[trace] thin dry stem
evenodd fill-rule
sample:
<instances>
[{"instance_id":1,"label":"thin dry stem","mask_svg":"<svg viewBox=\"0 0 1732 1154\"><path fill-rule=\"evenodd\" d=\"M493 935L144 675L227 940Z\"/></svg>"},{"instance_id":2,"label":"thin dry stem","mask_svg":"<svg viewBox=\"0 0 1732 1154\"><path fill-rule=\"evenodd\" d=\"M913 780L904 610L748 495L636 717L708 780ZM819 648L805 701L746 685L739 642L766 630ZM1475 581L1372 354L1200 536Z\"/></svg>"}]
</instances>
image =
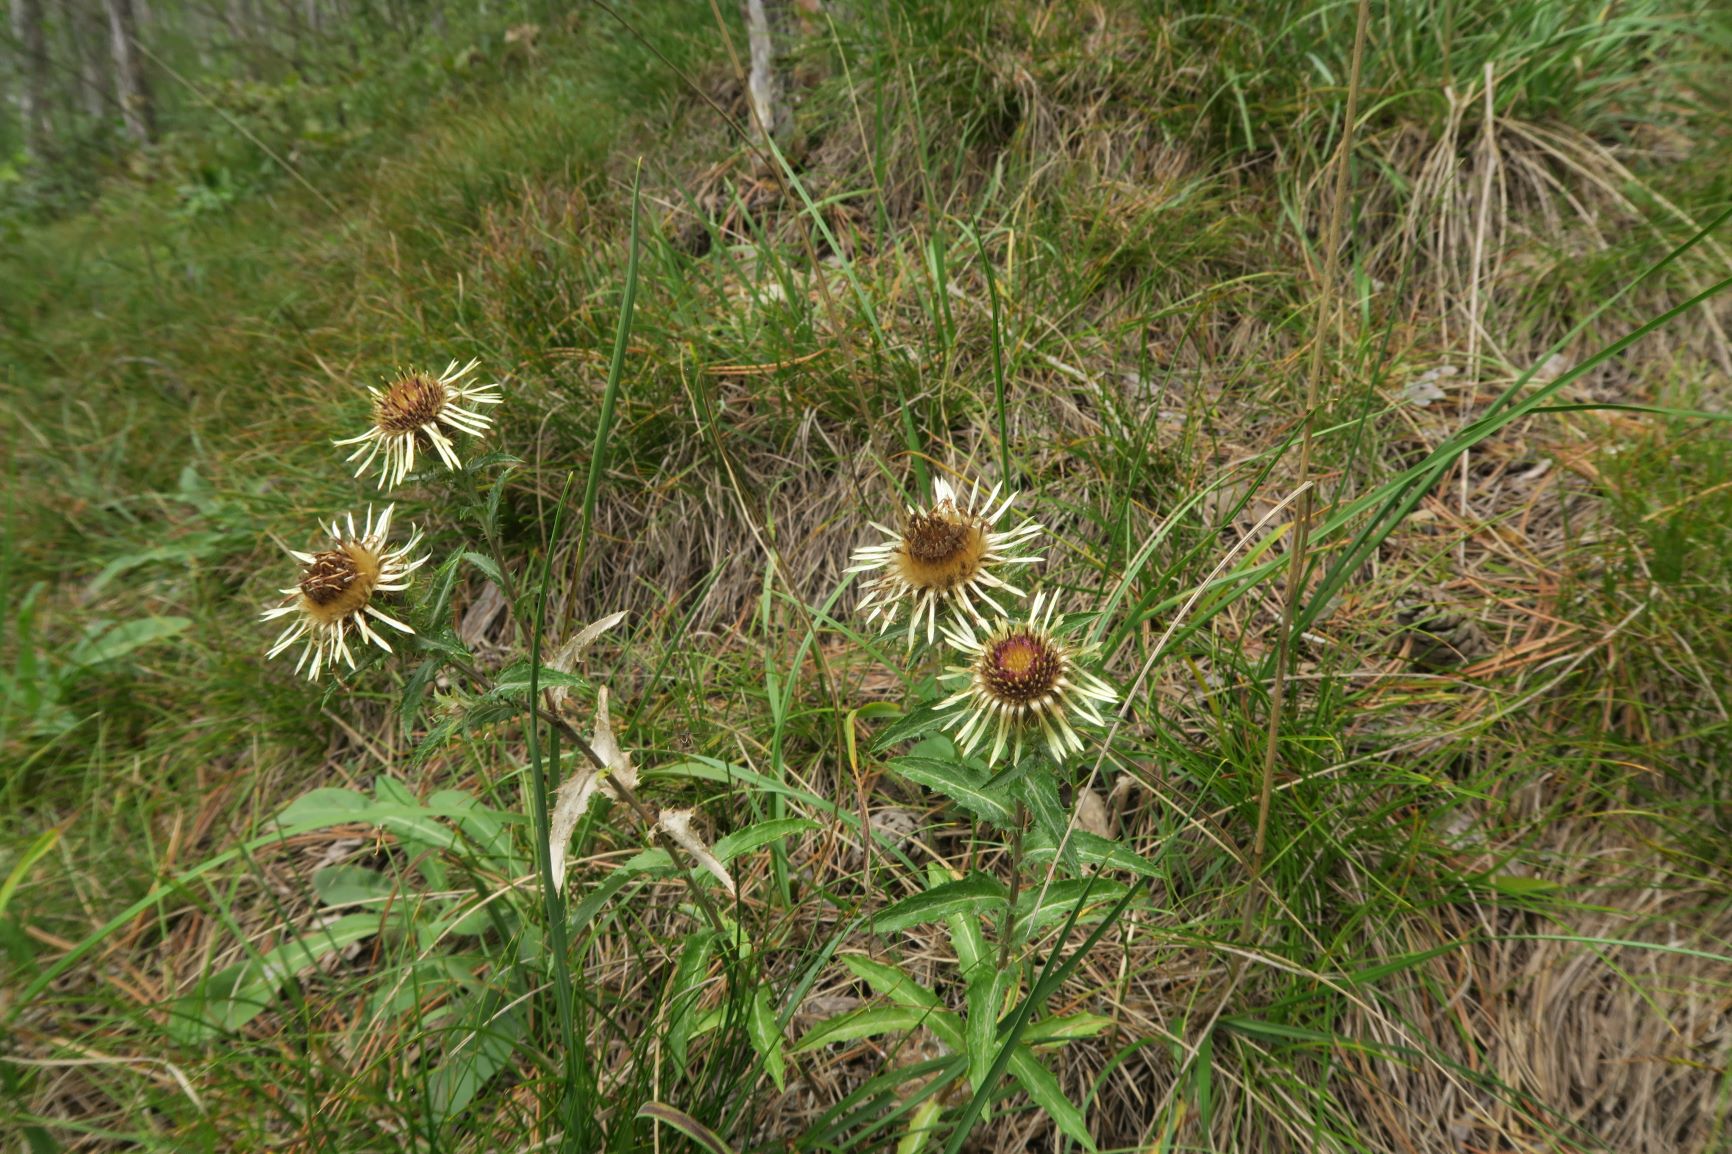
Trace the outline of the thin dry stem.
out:
<instances>
[{"instance_id":1,"label":"thin dry stem","mask_svg":"<svg viewBox=\"0 0 1732 1154\"><path fill-rule=\"evenodd\" d=\"M1267 833L1292 631L1305 581L1308 541L1315 494L1309 484L1314 421L1320 393L1326 335L1333 322L1341 229L1349 193L1348 181L1369 20L1370 0L1360 0L1342 137L1334 160L1336 179L1325 244L1323 279L1319 289L1317 320L1307 378L1305 411L1299 462L1299 483L1304 486L1295 515L1295 531L1285 582L1285 598L1277 640L1255 834L1243 918L1243 931L1249 934L1256 911L1267 849Z\"/></svg>"}]
</instances>

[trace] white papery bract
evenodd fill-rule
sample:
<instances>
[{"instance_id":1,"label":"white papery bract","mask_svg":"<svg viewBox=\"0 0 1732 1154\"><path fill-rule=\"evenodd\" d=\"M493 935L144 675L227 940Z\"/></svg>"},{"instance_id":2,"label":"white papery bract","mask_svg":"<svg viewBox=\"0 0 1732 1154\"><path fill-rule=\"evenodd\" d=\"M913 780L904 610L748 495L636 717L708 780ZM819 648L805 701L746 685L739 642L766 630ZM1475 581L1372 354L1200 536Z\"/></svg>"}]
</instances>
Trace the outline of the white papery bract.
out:
<instances>
[{"instance_id":1,"label":"white papery bract","mask_svg":"<svg viewBox=\"0 0 1732 1154\"><path fill-rule=\"evenodd\" d=\"M956 710L944 718L943 726L954 731L958 746L966 757L992 737L987 763L997 763L1008 747L1014 764L1021 760L1024 739L1037 731L1056 764L1084 748L1072 719L1105 725L1098 706L1118 700L1115 690L1080 664L1094 649L1064 639L1053 625L1056 600L1035 594L1026 621L1000 620L991 630L977 634L966 618L958 616L945 626L946 638L969 662L948 668L943 678L962 683L958 691L938 704L939 710Z\"/></svg>"},{"instance_id":2,"label":"white papery bract","mask_svg":"<svg viewBox=\"0 0 1732 1154\"><path fill-rule=\"evenodd\" d=\"M924 620L928 644L936 642L940 606L947 605L985 627L982 604L1002 616L1007 612L990 591L1019 598L1025 593L993 572L995 568L1040 562L1042 556L1023 552L1043 530L1036 522L1028 521L1003 532L995 527L1006 515L1017 495L1012 492L999 501L1000 485L983 495L978 484L969 484L965 493L941 477L934 482L934 502L928 510L909 505L903 527L899 531L874 522L872 526L888 539L855 549L847 573L877 572L868 582L859 607L869 621L878 620L881 633L888 630L908 607L910 650Z\"/></svg>"},{"instance_id":3,"label":"white papery bract","mask_svg":"<svg viewBox=\"0 0 1732 1154\"><path fill-rule=\"evenodd\" d=\"M480 364L475 359L460 368L454 359L439 376L417 371L400 376L382 389L368 386L373 399L373 424L358 436L334 442L338 446L358 445L348 461L361 461L355 476L362 475L378 460L379 487L382 491L402 483L414 466L417 451L433 450L450 471L463 467L448 430L478 437L487 431L492 417L472 406L501 404L500 384L465 384L461 382Z\"/></svg>"},{"instance_id":4,"label":"white papery bract","mask_svg":"<svg viewBox=\"0 0 1732 1154\"><path fill-rule=\"evenodd\" d=\"M297 584L281 590L283 601L262 611L262 620L293 618L266 653L271 659L300 642L305 641L295 669L313 681L340 659L352 669L357 666L348 642L352 633L390 653L391 646L373 624L382 624L405 634L413 634L412 627L382 612L374 602L379 594L407 590L412 571L424 564L428 557L410 558L422 534L414 529L408 541L394 549L387 547L393 507L388 507L374 520L371 510L359 531L352 515L330 524L331 548L315 553L289 552L303 567Z\"/></svg>"}]
</instances>

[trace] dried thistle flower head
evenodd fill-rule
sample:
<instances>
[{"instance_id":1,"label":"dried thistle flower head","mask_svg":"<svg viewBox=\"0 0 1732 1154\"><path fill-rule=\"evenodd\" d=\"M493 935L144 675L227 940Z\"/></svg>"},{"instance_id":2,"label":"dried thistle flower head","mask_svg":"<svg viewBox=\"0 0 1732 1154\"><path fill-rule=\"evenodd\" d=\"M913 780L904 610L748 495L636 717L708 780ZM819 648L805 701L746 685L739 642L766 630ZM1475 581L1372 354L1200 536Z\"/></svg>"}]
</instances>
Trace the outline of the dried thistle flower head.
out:
<instances>
[{"instance_id":1,"label":"dried thistle flower head","mask_svg":"<svg viewBox=\"0 0 1732 1154\"><path fill-rule=\"evenodd\" d=\"M375 602L378 594L405 590L410 582L409 574L428 558L409 559L422 534L416 529L406 543L395 549L387 548L393 507L387 507L374 522L370 509L364 527L358 532L351 513L346 519L346 528L335 520L330 525L331 547L318 553L290 552L303 565L298 583L281 590L283 601L262 611L262 619L294 618L266 653L272 659L305 637L305 644L295 669L314 681L340 658L352 669L357 665L347 642L350 630L389 653L392 648L368 619L412 635L411 627L381 611Z\"/></svg>"},{"instance_id":2,"label":"dried thistle flower head","mask_svg":"<svg viewBox=\"0 0 1732 1154\"><path fill-rule=\"evenodd\" d=\"M1012 749L1012 764L1021 760L1024 737L1038 730L1055 762L1062 762L1066 752L1081 752L1083 745L1070 720L1073 715L1098 725L1105 724L1096 704L1116 701L1117 692L1078 663L1092 648L1067 643L1051 624L1056 602L1036 593L1026 622L1001 621L988 633L977 636L965 618L957 618L945 627L947 639L970 660L966 666L951 667L943 677L964 682L960 690L939 704L939 709L958 708L943 724L956 730L956 740L965 756L981 744L989 732L994 735L987 763L997 763L1008 743Z\"/></svg>"},{"instance_id":3,"label":"dried thistle flower head","mask_svg":"<svg viewBox=\"0 0 1732 1154\"><path fill-rule=\"evenodd\" d=\"M424 371L412 371L391 381L384 389L368 386L373 399L372 426L356 437L334 442L338 446L358 445L348 461L361 460L355 476L364 474L377 458L379 462L379 487L383 490L400 484L413 468L417 451L433 450L451 471L462 467L446 428L472 436L484 435L492 419L484 411L461 406L496 405L502 402L499 383L471 384L461 383L480 363L474 359L460 369L454 359L438 377Z\"/></svg>"},{"instance_id":4,"label":"dried thistle flower head","mask_svg":"<svg viewBox=\"0 0 1732 1154\"><path fill-rule=\"evenodd\" d=\"M910 506L901 531L872 523L888 540L856 549L848 573L877 571L859 605L869 621L880 619L880 633L889 630L905 605L911 606L908 644L911 649L923 617L928 644L936 640L939 603L949 603L985 627L986 622L975 602L980 601L1002 616L1007 612L987 591L993 588L1018 598L1024 593L992 572L997 567L1039 562L1042 557L1021 552L1043 529L1031 520L1005 532L994 528L1009 510L1017 494L1011 493L998 503L1000 487L996 485L982 499L978 484L968 485L966 498L943 477L934 482L934 503L928 510Z\"/></svg>"}]
</instances>

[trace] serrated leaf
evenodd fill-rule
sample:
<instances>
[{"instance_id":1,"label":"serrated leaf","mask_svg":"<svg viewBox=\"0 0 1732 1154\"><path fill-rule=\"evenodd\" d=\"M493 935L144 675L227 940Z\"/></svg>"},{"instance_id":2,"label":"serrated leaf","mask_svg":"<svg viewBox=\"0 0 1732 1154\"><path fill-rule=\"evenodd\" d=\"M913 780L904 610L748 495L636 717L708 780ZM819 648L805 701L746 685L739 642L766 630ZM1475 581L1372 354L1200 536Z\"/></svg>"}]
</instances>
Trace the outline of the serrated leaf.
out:
<instances>
[{"instance_id":1,"label":"serrated leaf","mask_svg":"<svg viewBox=\"0 0 1732 1154\"><path fill-rule=\"evenodd\" d=\"M931 1011L904 1006L866 1006L837 1015L817 1024L803 1036L792 1052L801 1053L828 1045L891 1033L907 1034L926 1024Z\"/></svg>"},{"instance_id":2,"label":"serrated leaf","mask_svg":"<svg viewBox=\"0 0 1732 1154\"><path fill-rule=\"evenodd\" d=\"M864 980L878 994L889 998L899 1005L922 1010L935 1009L941 1005L937 996L922 986L898 966L853 954L841 956L841 961L858 977Z\"/></svg>"},{"instance_id":3,"label":"serrated leaf","mask_svg":"<svg viewBox=\"0 0 1732 1154\"><path fill-rule=\"evenodd\" d=\"M711 851L718 860L725 864L737 857L779 840L815 829L820 828L820 823L806 818L791 817L763 821L718 839Z\"/></svg>"},{"instance_id":4,"label":"serrated leaf","mask_svg":"<svg viewBox=\"0 0 1732 1154\"><path fill-rule=\"evenodd\" d=\"M1055 1043L1094 1036L1112 1028L1115 1024L1114 1019L1088 1012L1079 1012L1071 1014L1049 1017L1027 1026L1020 1036L1020 1043L1031 1046Z\"/></svg>"},{"instance_id":5,"label":"serrated leaf","mask_svg":"<svg viewBox=\"0 0 1732 1154\"><path fill-rule=\"evenodd\" d=\"M1016 929L1019 940L1027 941L1045 927L1066 919L1077 902L1086 902L1085 912L1079 916L1079 923L1098 915L1095 911L1119 899L1127 888L1126 884L1096 877L1091 879L1062 879L1046 887L1035 886L1019 896Z\"/></svg>"},{"instance_id":6,"label":"serrated leaf","mask_svg":"<svg viewBox=\"0 0 1732 1154\"><path fill-rule=\"evenodd\" d=\"M759 986L750 1003L746 1024L749 1039L765 1065L779 1091L785 1090L785 1066L783 1054L784 1040L771 1003L767 987Z\"/></svg>"},{"instance_id":7,"label":"serrated leaf","mask_svg":"<svg viewBox=\"0 0 1732 1154\"><path fill-rule=\"evenodd\" d=\"M978 917L972 912L951 914L947 919L952 947L958 957L959 970L965 981L972 981L979 966L992 964Z\"/></svg>"},{"instance_id":8,"label":"serrated leaf","mask_svg":"<svg viewBox=\"0 0 1732 1154\"><path fill-rule=\"evenodd\" d=\"M937 1127L943 1108L941 1097L935 1095L923 1100L910 1116L907 1129L897 1145L895 1154L921 1154L926 1148Z\"/></svg>"},{"instance_id":9,"label":"serrated leaf","mask_svg":"<svg viewBox=\"0 0 1732 1154\"><path fill-rule=\"evenodd\" d=\"M931 731L939 728L944 715L931 703L922 703L909 711L879 734L874 736L871 747L873 751L879 753L900 742L921 737Z\"/></svg>"},{"instance_id":10,"label":"serrated leaf","mask_svg":"<svg viewBox=\"0 0 1732 1154\"><path fill-rule=\"evenodd\" d=\"M1074 841L1065 836L1069 825L1069 815L1060 799L1058 781L1050 766L1042 758L1037 765L1031 767L1016 782L1012 788L1028 807L1037 828L1046 834L1051 843L1058 846L1064 866L1074 875L1081 874L1081 863Z\"/></svg>"},{"instance_id":11,"label":"serrated leaf","mask_svg":"<svg viewBox=\"0 0 1732 1154\"><path fill-rule=\"evenodd\" d=\"M433 685L445 663L436 657L430 657L421 662L406 681L400 700L399 713L406 727L418 714L429 690Z\"/></svg>"},{"instance_id":12,"label":"serrated leaf","mask_svg":"<svg viewBox=\"0 0 1732 1154\"><path fill-rule=\"evenodd\" d=\"M706 928L693 931L688 937L669 985L671 1010L667 1032L667 1042L678 1066L686 1066L688 1043L716 939L715 932Z\"/></svg>"},{"instance_id":13,"label":"serrated leaf","mask_svg":"<svg viewBox=\"0 0 1732 1154\"><path fill-rule=\"evenodd\" d=\"M1013 812L1007 795L987 789L985 773L963 763L942 761L925 757L906 756L889 760L887 768L908 780L932 790L953 801L974 816L1001 828L1008 828L1013 820Z\"/></svg>"},{"instance_id":14,"label":"serrated leaf","mask_svg":"<svg viewBox=\"0 0 1732 1154\"><path fill-rule=\"evenodd\" d=\"M500 671L496 676L492 687L482 699L495 701L511 699L526 698L530 685L531 663L525 659L513 663ZM558 687L571 688L586 688L589 683L585 678L577 674L565 672L543 665L536 679L538 689L545 690Z\"/></svg>"},{"instance_id":15,"label":"serrated leaf","mask_svg":"<svg viewBox=\"0 0 1732 1154\"><path fill-rule=\"evenodd\" d=\"M966 993L968 1012L965 1032L970 1085L978 1092L987 1081L996 1056L998 1021L1007 996L1015 980L1011 972L982 967L968 984ZM983 1107L980 1119L983 1123L989 1119L989 1112Z\"/></svg>"},{"instance_id":16,"label":"serrated leaf","mask_svg":"<svg viewBox=\"0 0 1732 1154\"><path fill-rule=\"evenodd\" d=\"M969 915L988 908L1002 908L1007 900L1004 888L997 880L985 874L977 872L966 877L905 898L893 904L873 919L873 930L881 934L894 933L917 925L944 920L955 914Z\"/></svg>"},{"instance_id":17,"label":"serrated leaf","mask_svg":"<svg viewBox=\"0 0 1732 1154\"><path fill-rule=\"evenodd\" d=\"M481 571L490 581L504 589L503 577L497 564L493 559L483 554L471 551L465 551L460 555L464 561Z\"/></svg>"},{"instance_id":18,"label":"serrated leaf","mask_svg":"<svg viewBox=\"0 0 1732 1154\"><path fill-rule=\"evenodd\" d=\"M1027 1047L1018 1044L1009 1061L1009 1070L1033 1101L1050 1116L1061 1131L1092 1154L1097 1148L1087 1127L1085 1115L1064 1094L1058 1080Z\"/></svg>"},{"instance_id":19,"label":"serrated leaf","mask_svg":"<svg viewBox=\"0 0 1732 1154\"><path fill-rule=\"evenodd\" d=\"M1051 773L1051 764L1047 754L1039 748L1018 761L991 775L986 779L986 788L993 790L1005 789L1014 784L1020 782L1031 773L1043 768Z\"/></svg>"},{"instance_id":20,"label":"serrated leaf","mask_svg":"<svg viewBox=\"0 0 1732 1154\"><path fill-rule=\"evenodd\" d=\"M495 723L514 720L525 711L526 691L515 700L486 697L470 701L451 714L442 718L431 726L411 753L410 767L418 766L444 749L448 740L458 734Z\"/></svg>"},{"instance_id":21,"label":"serrated leaf","mask_svg":"<svg viewBox=\"0 0 1732 1154\"><path fill-rule=\"evenodd\" d=\"M1069 839L1082 863L1086 865L1127 870L1148 878L1165 878L1167 873L1152 860L1134 852L1122 843L1078 828L1070 831ZM1030 831L1025 841L1024 862L1036 865L1051 862L1053 855L1053 843L1044 830Z\"/></svg>"}]
</instances>

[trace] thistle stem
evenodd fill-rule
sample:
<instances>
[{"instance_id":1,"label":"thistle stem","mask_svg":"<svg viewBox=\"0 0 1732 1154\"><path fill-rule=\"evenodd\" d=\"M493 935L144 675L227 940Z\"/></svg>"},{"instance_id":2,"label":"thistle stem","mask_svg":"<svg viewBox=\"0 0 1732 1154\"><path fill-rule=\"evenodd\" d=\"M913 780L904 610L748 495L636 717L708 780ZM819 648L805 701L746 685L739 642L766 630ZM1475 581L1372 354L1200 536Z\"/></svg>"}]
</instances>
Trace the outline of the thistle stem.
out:
<instances>
[{"instance_id":1,"label":"thistle stem","mask_svg":"<svg viewBox=\"0 0 1732 1154\"><path fill-rule=\"evenodd\" d=\"M680 860L676 846L662 829L647 807L628 786L614 778L609 784L617 796L633 809L649 833L668 854L676 866ZM610 768L570 723L556 713L537 704L534 709L535 718L553 725L599 771L606 773ZM719 912L687 871L681 871L681 875L694 901L717 934L725 937ZM470 663L457 658L446 657L448 663L481 686L491 690L493 681Z\"/></svg>"},{"instance_id":2,"label":"thistle stem","mask_svg":"<svg viewBox=\"0 0 1732 1154\"><path fill-rule=\"evenodd\" d=\"M1005 925L1000 945L998 968L1001 973L1009 969L1012 944L1016 926L1016 909L1019 896L1023 859L1023 835L1028 816L1024 803L1018 799L1015 809L1011 849L1011 876L1007 896Z\"/></svg>"}]
</instances>

